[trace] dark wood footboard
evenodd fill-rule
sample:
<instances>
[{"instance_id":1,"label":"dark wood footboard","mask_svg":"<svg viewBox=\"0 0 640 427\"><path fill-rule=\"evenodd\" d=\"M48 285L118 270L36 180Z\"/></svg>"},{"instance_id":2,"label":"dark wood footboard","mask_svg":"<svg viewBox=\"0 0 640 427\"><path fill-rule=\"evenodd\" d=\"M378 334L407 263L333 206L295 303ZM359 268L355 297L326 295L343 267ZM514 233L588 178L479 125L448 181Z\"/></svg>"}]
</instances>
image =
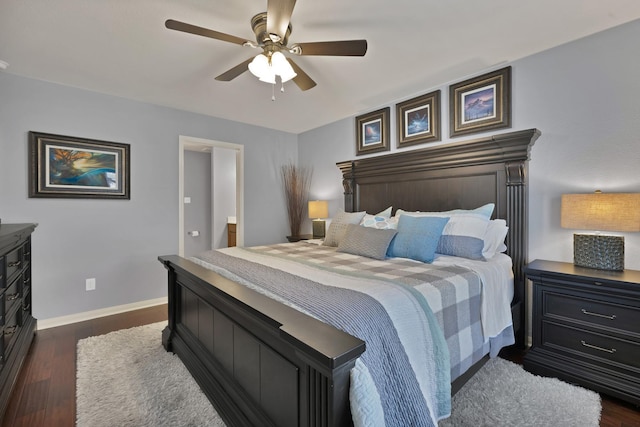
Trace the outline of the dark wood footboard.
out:
<instances>
[{"instance_id":1,"label":"dark wood footboard","mask_svg":"<svg viewBox=\"0 0 640 427\"><path fill-rule=\"evenodd\" d=\"M350 371L356 360L366 349L363 341L275 301L178 256L161 256L160 260L168 270L169 315L167 328L163 331L162 340L165 349L178 355L229 426L352 426L348 395Z\"/></svg>"}]
</instances>

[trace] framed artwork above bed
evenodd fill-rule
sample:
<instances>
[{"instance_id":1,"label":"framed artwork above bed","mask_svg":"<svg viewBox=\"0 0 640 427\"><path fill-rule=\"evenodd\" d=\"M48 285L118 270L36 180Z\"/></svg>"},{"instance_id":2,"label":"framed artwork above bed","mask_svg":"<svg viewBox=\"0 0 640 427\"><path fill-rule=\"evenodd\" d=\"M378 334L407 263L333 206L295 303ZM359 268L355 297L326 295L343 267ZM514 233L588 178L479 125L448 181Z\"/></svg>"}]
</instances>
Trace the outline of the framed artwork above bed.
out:
<instances>
[{"instance_id":1,"label":"framed artwork above bed","mask_svg":"<svg viewBox=\"0 0 640 427\"><path fill-rule=\"evenodd\" d=\"M356 117L356 155L360 155L386 151L390 151L389 139L390 133L389 128L390 108L388 107Z\"/></svg>"},{"instance_id":2,"label":"framed artwork above bed","mask_svg":"<svg viewBox=\"0 0 640 427\"><path fill-rule=\"evenodd\" d=\"M511 127L511 68L510 66L454 84L449 87L450 125L450 133L451 137L501 128Z\"/></svg>"},{"instance_id":3,"label":"framed artwork above bed","mask_svg":"<svg viewBox=\"0 0 640 427\"><path fill-rule=\"evenodd\" d=\"M440 90L438 90L403 102L396 105L396 114L398 138L398 148L402 147L429 142L440 141Z\"/></svg>"}]
</instances>

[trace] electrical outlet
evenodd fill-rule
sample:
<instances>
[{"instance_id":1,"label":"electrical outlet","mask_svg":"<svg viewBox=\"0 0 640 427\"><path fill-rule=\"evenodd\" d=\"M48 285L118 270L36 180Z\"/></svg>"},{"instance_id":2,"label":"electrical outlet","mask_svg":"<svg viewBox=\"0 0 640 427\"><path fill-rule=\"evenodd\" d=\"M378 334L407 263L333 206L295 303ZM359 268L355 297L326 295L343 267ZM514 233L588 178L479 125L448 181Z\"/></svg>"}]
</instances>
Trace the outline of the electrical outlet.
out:
<instances>
[{"instance_id":1,"label":"electrical outlet","mask_svg":"<svg viewBox=\"0 0 640 427\"><path fill-rule=\"evenodd\" d=\"M91 291L96 289L96 279L94 278L89 278L87 279L86 280L86 291Z\"/></svg>"}]
</instances>

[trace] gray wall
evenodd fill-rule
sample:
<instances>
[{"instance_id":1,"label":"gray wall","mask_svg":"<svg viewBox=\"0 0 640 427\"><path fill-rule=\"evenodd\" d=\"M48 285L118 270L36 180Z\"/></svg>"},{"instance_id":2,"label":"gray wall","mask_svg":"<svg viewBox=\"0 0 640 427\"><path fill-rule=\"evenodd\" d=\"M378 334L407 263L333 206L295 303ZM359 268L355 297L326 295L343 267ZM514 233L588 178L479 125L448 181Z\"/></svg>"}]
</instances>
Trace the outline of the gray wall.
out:
<instances>
[{"instance_id":1,"label":"gray wall","mask_svg":"<svg viewBox=\"0 0 640 427\"><path fill-rule=\"evenodd\" d=\"M39 222L33 238L33 301L35 318L46 319L166 296L166 272L157 259L158 255L177 253L178 201L178 137L183 135L245 145L245 245L253 245L284 241L288 228L279 180L280 166L298 157L296 135L142 103L21 77L0 72L0 215L2 222ZM27 134L30 130L131 144L131 200L84 200L28 199L27 194ZM85 278L97 278L97 290L85 292Z\"/></svg>"},{"instance_id":2,"label":"gray wall","mask_svg":"<svg viewBox=\"0 0 640 427\"><path fill-rule=\"evenodd\" d=\"M166 296L165 271L156 260L158 255L177 253L178 135L184 135L245 145L245 245L255 245L283 241L288 230L280 181L280 166L294 160L314 167L310 199L330 200L330 215L343 206L341 176L334 163L355 158L354 117L348 118L299 135L280 132L14 76L0 72L0 218L5 222L39 222L33 239L34 314L44 319ZM607 191L640 191L640 176L636 170L640 152L640 105L638 101L640 68L635 41L640 39L640 20L512 63L513 69L513 130L537 127L544 133L532 149L530 168L530 257L572 261L572 231L559 228L559 203L562 192L588 192L597 188ZM130 143L132 155L132 196L131 201L27 199L27 134L28 130ZM640 233L626 233L627 268L640 269ZM442 143L448 143L447 83L442 83ZM97 290L86 293L84 280L92 276L97 279ZM391 149L395 151L395 132L392 132ZM416 96L438 88L426 87ZM391 125L396 124L392 107Z\"/></svg>"},{"instance_id":3,"label":"gray wall","mask_svg":"<svg viewBox=\"0 0 640 427\"><path fill-rule=\"evenodd\" d=\"M184 255L189 257L212 248L212 156L210 152L184 150L184 196L190 198L190 203L184 203ZM198 231L200 235L196 236L189 235L193 231Z\"/></svg>"},{"instance_id":4,"label":"gray wall","mask_svg":"<svg viewBox=\"0 0 640 427\"><path fill-rule=\"evenodd\" d=\"M606 192L640 192L640 175L637 170L640 159L640 82L640 62L637 45L640 35L640 20L513 62L512 77L513 117L512 128L503 132L533 128L541 129L542 135L532 149L530 167L530 226L529 257L573 262L572 235L574 231L560 228L560 195L569 192L589 192L599 189ZM355 121L353 117L299 135L299 162L314 162L314 178L311 190L312 198L321 198L324 194L330 201L330 215L334 215L338 207L343 207L341 177L334 163L355 158ZM438 88L442 90L442 144L485 136L491 133L449 139L448 85L437 88L427 87L414 97ZM640 233L625 233L627 268L640 269ZM396 151L394 100L383 106L391 106L391 141L392 151Z\"/></svg>"}]
</instances>

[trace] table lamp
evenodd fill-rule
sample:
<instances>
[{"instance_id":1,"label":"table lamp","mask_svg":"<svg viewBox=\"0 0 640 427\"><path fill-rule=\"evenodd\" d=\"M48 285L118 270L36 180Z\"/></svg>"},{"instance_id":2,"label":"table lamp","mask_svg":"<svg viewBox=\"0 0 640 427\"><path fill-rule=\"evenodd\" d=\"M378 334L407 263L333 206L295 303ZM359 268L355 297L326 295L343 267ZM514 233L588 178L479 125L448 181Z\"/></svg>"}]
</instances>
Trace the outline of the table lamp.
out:
<instances>
[{"instance_id":1,"label":"table lamp","mask_svg":"<svg viewBox=\"0 0 640 427\"><path fill-rule=\"evenodd\" d=\"M325 238L325 221L322 219L328 217L328 201L309 201L308 206L309 216L312 220L313 230L313 238Z\"/></svg>"},{"instance_id":2,"label":"table lamp","mask_svg":"<svg viewBox=\"0 0 640 427\"><path fill-rule=\"evenodd\" d=\"M629 232L640 232L640 193L603 193L599 190L589 194L562 194L561 211L561 226L565 228L587 230ZM574 264L578 266L604 270L624 271L624 237L597 233L593 234L574 234Z\"/></svg>"}]
</instances>

